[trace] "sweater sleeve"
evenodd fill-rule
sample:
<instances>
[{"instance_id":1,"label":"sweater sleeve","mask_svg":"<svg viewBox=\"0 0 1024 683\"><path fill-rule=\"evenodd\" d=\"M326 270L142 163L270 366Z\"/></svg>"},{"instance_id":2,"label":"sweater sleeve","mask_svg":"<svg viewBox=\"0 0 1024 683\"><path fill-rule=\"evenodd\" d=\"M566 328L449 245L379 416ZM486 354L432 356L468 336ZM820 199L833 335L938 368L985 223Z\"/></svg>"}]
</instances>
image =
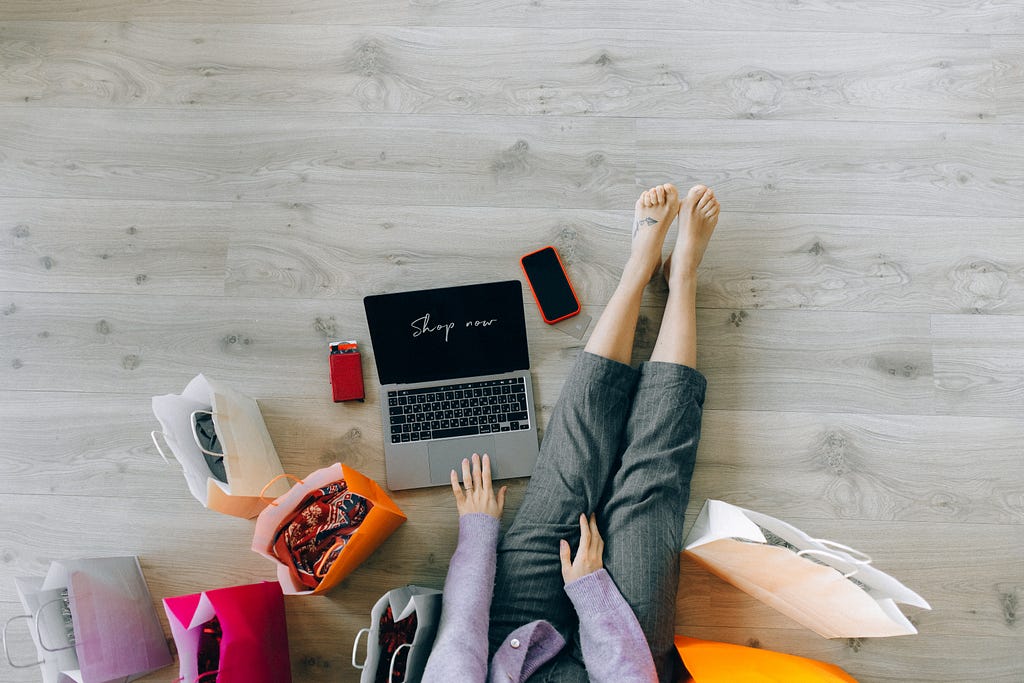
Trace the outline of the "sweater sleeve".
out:
<instances>
[{"instance_id":1,"label":"sweater sleeve","mask_svg":"<svg viewBox=\"0 0 1024 683\"><path fill-rule=\"evenodd\" d=\"M483 683L488 677L488 641L489 613L494 587L499 520L481 513L460 516L458 543L450 564L444 587L441 618L435 641L422 678L422 683Z\"/></svg>"},{"instance_id":2,"label":"sweater sleeve","mask_svg":"<svg viewBox=\"0 0 1024 683\"><path fill-rule=\"evenodd\" d=\"M648 683L657 681L657 674L652 655L637 618L606 570L601 569L566 585L565 589L578 614L580 638L584 661L592 683Z\"/></svg>"}]
</instances>

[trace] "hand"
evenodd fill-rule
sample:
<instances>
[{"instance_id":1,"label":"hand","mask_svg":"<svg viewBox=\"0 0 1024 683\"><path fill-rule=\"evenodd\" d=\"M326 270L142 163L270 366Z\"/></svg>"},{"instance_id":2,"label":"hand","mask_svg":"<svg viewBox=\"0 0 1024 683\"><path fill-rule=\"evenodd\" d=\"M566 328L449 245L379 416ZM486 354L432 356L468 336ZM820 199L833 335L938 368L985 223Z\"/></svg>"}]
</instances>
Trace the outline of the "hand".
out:
<instances>
[{"instance_id":1,"label":"hand","mask_svg":"<svg viewBox=\"0 0 1024 683\"><path fill-rule=\"evenodd\" d=\"M598 529L595 514L591 514L589 521L585 514L580 514L580 545L574 561L570 562L570 545L564 538L560 543L560 557L564 582L567 586L571 582L595 572L603 567L603 559L604 543Z\"/></svg>"},{"instance_id":2,"label":"hand","mask_svg":"<svg viewBox=\"0 0 1024 683\"><path fill-rule=\"evenodd\" d=\"M450 479L460 517L472 513L484 513L500 520L503 509L507 487L503 485L495 497L492 485L490 461L488 454L483 454L482 463L479 454L473 453L471 465L470 459L462 459L463 490L455 470L451 470Z\"/></svg>"}]
</instances>

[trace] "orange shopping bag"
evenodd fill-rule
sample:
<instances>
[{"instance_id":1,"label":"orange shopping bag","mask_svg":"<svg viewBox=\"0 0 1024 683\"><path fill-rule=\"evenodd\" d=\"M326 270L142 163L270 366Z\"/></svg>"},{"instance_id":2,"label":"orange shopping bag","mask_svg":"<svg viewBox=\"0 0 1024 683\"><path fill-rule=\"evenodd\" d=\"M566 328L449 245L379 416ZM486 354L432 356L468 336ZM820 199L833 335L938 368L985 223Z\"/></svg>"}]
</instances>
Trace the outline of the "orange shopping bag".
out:
<instances>
[{"instance_id":1,"label":"orange shopping bag","mask_svg":"<svg viewBox=\"0 0 1024 683\"><path fill-rule=\"evenodd\" d=\"M858 683L855 679L837 666L815 660L772 651L718 642L707 641L681 636L675 636L675 645L691 677L684 683Z\"/></svg>"},{"instance_id":2,"label":"orange shopping bag","mask_svg":"<svg viewBox=\"0 0 1024 683\"><path fill-rule=\"evenodd\" d=\"M377 483L353 469L341 464L336 464L312 473L266 507L257 519L252 549L276 563L279 582L285 595L311 595L322 594L338 584L373 553L407 518ZM314 557L305 557L316 565L311 573L297 572L293 558L283 548L282 539L289 525L319 517L316 521L330 521L345 514L336 508L303 508L309 501L325 490L333 490L336 501L339 495L355 494L345 502L357 506L362 516L355 530L332 538L328 549ZM309 585L310 577L315 575L316 586Z\"/></svg>"}]
</instances>

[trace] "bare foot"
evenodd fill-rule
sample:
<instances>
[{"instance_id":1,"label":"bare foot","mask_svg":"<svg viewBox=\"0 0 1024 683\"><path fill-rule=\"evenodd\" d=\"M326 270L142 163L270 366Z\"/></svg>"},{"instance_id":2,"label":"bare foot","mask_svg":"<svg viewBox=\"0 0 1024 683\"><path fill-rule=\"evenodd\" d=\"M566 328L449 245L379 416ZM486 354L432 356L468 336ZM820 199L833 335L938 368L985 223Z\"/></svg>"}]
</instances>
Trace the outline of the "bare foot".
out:
<instances>
[{"instance_id":1,"label":"bare foot","mask_svg":"<svg viewBox=\"0 0 1024 683\"><path fill-rule=\"evenodd\" d=\"M677 242L672 253L666 261L664 267L665 279L670 281L670 275L674 262L680 270L680 275L694 275L701 261L709 241L716 226L719 215L720 206L712 190L703 185L696 185L690 189L679 210L680 227Z\"/></svg>"},{"instance_id":2,"label":"bare foot","mask_svg":"<svg viewBox=\"0 0 1024 683\"><path fill-rule=\"evenodd\" d=\"M679 210L679 198L677 189L671 184L663 184L650 189L642 193L635 205L635 211L632 229L632 249L627 268L643 276L645 282L650 279L660 266L662 250L666 235Z\"/></svg>"}]
</instances>

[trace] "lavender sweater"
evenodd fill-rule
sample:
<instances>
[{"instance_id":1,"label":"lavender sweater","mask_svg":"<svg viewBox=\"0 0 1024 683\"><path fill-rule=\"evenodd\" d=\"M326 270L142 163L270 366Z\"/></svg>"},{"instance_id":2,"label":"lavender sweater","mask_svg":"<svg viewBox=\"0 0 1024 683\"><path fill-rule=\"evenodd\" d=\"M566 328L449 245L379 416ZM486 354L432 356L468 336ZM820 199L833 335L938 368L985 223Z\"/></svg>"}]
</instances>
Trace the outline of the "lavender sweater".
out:
<instances>
[{"instance_id":1,"label":"lavender sweater","mask_svg":"<svg viewBox=\"0 0 1024 683\"><path fill-rule=\"evenodd\" d=\"M478 512L460 517L458 543L445 581L442 613L438 633L422 679L422 683L522 683L564 647L566 641L547 621L539 620L521 626L508 636L488 666L488 633L490 605L494 587L499 520ZM602 569L566 585L565 589L578 614L582 653L591 682L647 683L658 681L653 660L638 620L606 571ZM557 561L556 549L552 548L553 561Z\"/></svg>"}]
</instances>

